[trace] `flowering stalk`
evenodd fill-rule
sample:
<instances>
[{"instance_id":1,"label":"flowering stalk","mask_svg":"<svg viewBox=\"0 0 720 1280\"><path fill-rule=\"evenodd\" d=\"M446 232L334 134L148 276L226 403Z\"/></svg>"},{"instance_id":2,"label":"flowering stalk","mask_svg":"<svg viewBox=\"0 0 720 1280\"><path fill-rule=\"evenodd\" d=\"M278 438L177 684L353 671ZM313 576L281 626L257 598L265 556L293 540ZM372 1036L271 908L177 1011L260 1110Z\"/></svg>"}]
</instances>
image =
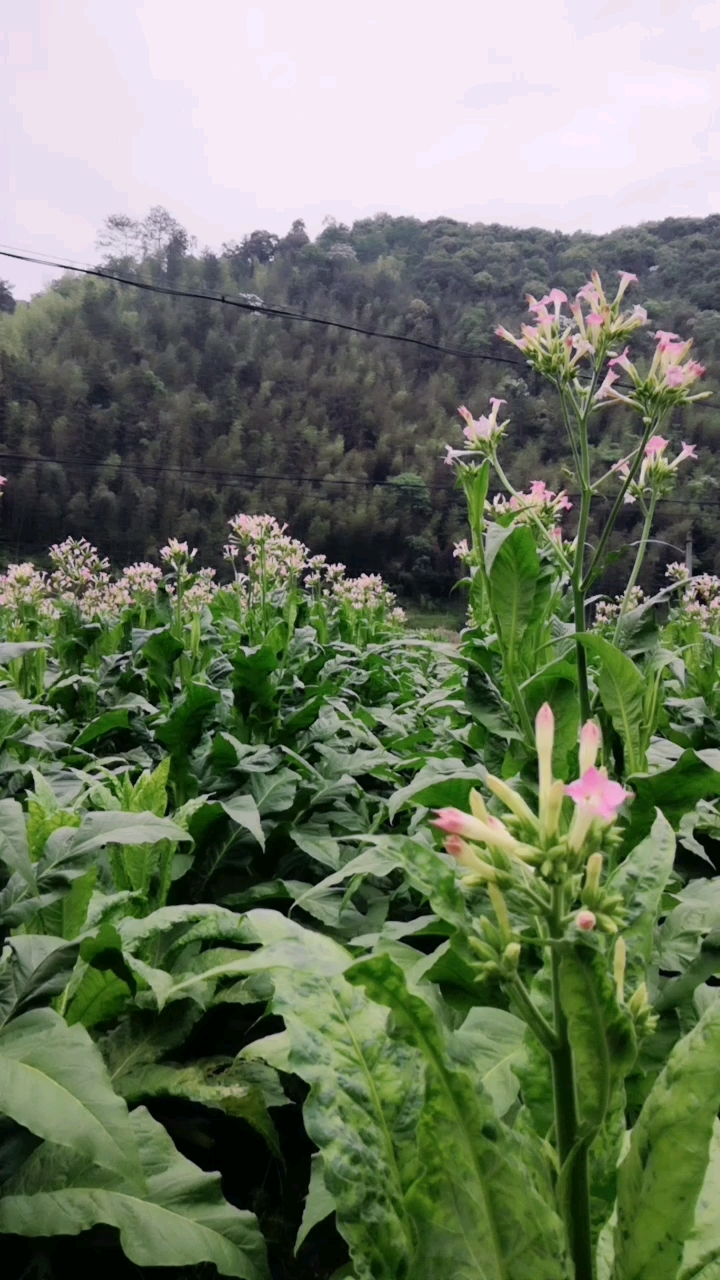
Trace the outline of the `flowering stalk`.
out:
<instances>
[{"instance_id":1,"label":"flowering stalk","mask_svg":"<svg viewBox=\"0 0 720 1280\"><path fill-rule=\"evenodd\" d=\"M488 792L506 807L502 819L489 811L481 795L471 792L471 814L452 808L437 810L433 824L446 834L445 851L455 859L460 877L471 888L486 892L492 917L484 913L475 918L468 945L477 954L480 974L498 979L518 1013L549 1057L553 1089L554 1135L562 1183L565 1187L564 1210L576 1280L593 1280L593 1253L590 1209L589 1149L603 1119L595 1129L582 1128L575 1051L569 1029L564 970L568 957L574 955L592 984L592 964L586 957L605 956L618 1004L611 1033L614 1038L623 1025L632 1051L634 1034L652 1030L652 1016L641 993L624 1000L625 946L617 931L627 923L623 900L603 882L604 848L612 849L618 812L630 795L597 765L601 744L599 728L589 720L582 727L579 744L580 776L567 786L553 778L554 716L546 703L536 717L535 743L538 762L538 813L506 781L487 775ZM551 985L551 1014L539 1009L521 975L523 949L538 945L548 950ZM600 1072L618 1045L596 1044ZM525 908L525 918L534 921L532 935L516 923ZM572 815L563 815L563 800L573 801ZM626 1070L633 1064L628 1055Z\"/></svg>"}]
</instances>

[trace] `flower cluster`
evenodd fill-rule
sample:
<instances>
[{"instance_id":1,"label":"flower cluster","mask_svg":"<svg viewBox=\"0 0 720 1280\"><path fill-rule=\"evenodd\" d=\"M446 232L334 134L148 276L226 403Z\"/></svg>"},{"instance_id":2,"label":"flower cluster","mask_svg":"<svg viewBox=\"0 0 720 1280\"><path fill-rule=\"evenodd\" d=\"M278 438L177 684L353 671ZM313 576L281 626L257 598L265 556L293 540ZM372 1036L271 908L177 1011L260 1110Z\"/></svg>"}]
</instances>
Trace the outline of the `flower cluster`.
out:
<instances>
[{"instance_id":1,"label":"flower cluster","mask_svg":"<svg viewBox=\"0 0 720 1280\"><path fill-rule=\"evenodd\" d=\"M509 424L509 419L499 424L498 419L499 408L507 401L497 398L490 398L491 411L489 415L474 419L466 406L459 406L458 412L466 424L462 431L467 443L467 448L458 450L446 445L446 456L444 460L447 465L479 454L484 457L493 457L497 444L504 434Z\"/></svg>"},{"instance_id":2,"label":"flower cluster","mask_svg":"<svg viewBox=\"0 0 720 1280\"><path fill-rule=\"evenodd\" d=\"M395 606L395 596L385 585L380 575L374 574L363 574L358 577L338 579L333 582L331 589L332 600L346 606L358 613L376 614L381 612L391 618L394 622L401 623L405 621L404 611Z\"/></svg>"},{"instance_id":3,"label":"flower cluster","mask_svg":"<svg viewBox=\"0 0 720 1280\"><path fill-rule=\"evenodd\" d=\"M489 792L505 808L501 817L491 811L477 790L470 794L471 814L451 807L437 810L433 824L446 835L445 850L456 861L462 881L470 888L481 887L487 891L496 921L482 913L475 921L471 945L478 958L481 973L515 985L525 934L511 918L504 892L512 889L516 908L523 900L533 936L545 919L548 938L572 937L595 932L615 936L626 921L623 899L603 882L604 848L612 848L617 839L614 827L621 808L632 796L597 763L601 745L600 731L592 721L582 727L579 744L579 777L568 786L553 777L554 716L548 703L537 714L535 731L538 760L539 803L537 813L511 784L488 773L485 781ZM637 1021L648 1023L647 993L639 991L628 1004ZM622 939L615 946L624 957ZM572 802L572 811L566 814L568 800Z\"/></svg>"},{"instance_id":4,"label":"flower cluster","mask_svg":"<svg viewBox=\"0 0 720 1280\"><path fill-rule=\"evenodd\" d=\"M624 498L625 503L632 504L649 492L660 498L673 490L677 469L686 459L697 460L696 446L684 443L681 450L671 462L664 455L669 443L663 436L656 435L650 438L645 447L643 459L637 478L629 483ZM630 455L615 464L612 469L624 480L631 475L631 464L635 455Z\"/></svg>"},{"instance_id":5,"label":"flower cluster","mask_svg":"<svg viewBox=\"0 0 720 1280\"><path fill-rule=\"evenodd\" d=\"M124 568L122 576L122 581L126 586L133 602L145 605L150 603L156 598L159 585L162 580L162 570L148 562L139 562Z\"/></svg>"},{"instance_id":6,"label":"flower cluster","mask_svg":"<svg viewBox=\"0 0 720 1280\"><path fill-rule=\"evenodd\" d=\"M680 615L699 623L706 630L715 631L720 624L720 577L706 573L691 577L686 566L682 563L674 562L666 567L666 575L671 581L685 584L673 617Z\"/></svg>"},{"instance_id":7,"label":"flower cluster","mask_svg":"<svg viewBox=\"0 0 720 1280\"><path fill-rule=\"evenodd\" d=\"M616 625L624 599L624 595L617 595L614 600L601 600L597 602L595 609L595 616L593 629L602 632ZM646 597L641 587L634 586L629 593L625 609L626 613L640 606Z\"/></svg>"},{"instance_id":8,"label":"flower cluster","mask_svg":"<svg viewBox=\"0 0 720 1280\"><path fill-rule=\"evenodd\" d=\"M629 284L638 279L632 273L620 272L620 282L614 298L610 301L606 296L598 273L594 271L590 279L577 294L574 303L569 304L567 295L561 289L554 289L539 301L528 294L528 308L534 314L535 324L521 326L522 337L517 338L502 326L496 330L498 336L513 344L525 354L532 367L559 385L566 385L577 378L578 367L584 358L589 356L601 360L612 345L623 340L639 327L647 323L647 312L637 305L629 311L622 311L622 302ZM571 317L562 314L562 307L568 303Z\"/></svg>"},{"instance_id":9,"label":"flower cluster","mask_svg":"<svg viewBox=\"0 0 720 1280\"><path fill-rule=\"evenodd\" d=\"M564 491L557 493L549 489L543 480L532 481L528 493L521 493L507 498L502 495L495 495L489 509L495 517L513 516L521 522L529 522L533 515L541 518L546 527L554 530L563 512L572 509L572 504Z\"/></svg>"},{"instance_id":10,"label":"flower cluster","mask_svg":"<svg viewBox=\"0 0 720 1280\"><path fill-rule=\"evenodd\" d=\"M271 515L256 515L238 514L229 521L231 533L229 542L224 549L224 558L233 564L236 581L248 591L250 604L254 603L258 594L293 585L308 563L309 551L305 544L286 535L286 525L281 525ZM238 562L242 557L248 574L240 572Z\"/></svg>"},{"instance_id":11,"label":"flower cluster","mask_svg":"<svg viewBox=\"0 0 720 1280\"><path fill-rule=\"evenodd\" d=\"M185 578L180 595L180 606L182 617L191 618L201 613L203 609L212 603L218 588L214 580L216 572L213 568L203 568ZM178 598L178 589L171 583L166 583L165 589L169 599L175 603Z\"/></svg>"},{"instance_id":12,"label":"flower cluster","mask_svg":"<svg viewBox=\"0 0 720 1280\"><path fill-rule=\"evenodd\" d=\"M627 347L609 360L608 372L596 396L597 401L606 400L623 403L646 413L661 405L665 408L706 398L709 392L689 393L691 388L705 373L705 367L689 357L693 344L692 340L684 341L676 334L660 330L655 333L656 349L649 369L644 378L629 357ZM619 379L618 368L630 376L633 386L625 396L615 385Z\"/></svg>"},{"instance_id":13,"label":"flower cluster","mask_svg":"<svg viewBox=\"0 0 720 1280\"><path fill-rule=\"evenodd\" d=\"M28 609L38 608L47 599L49 591L47 575L37 570L33 564L26 562L18 564L11 564L4 575L0 576L0 606L18 612Z\"/></svg>"}]
</instances>

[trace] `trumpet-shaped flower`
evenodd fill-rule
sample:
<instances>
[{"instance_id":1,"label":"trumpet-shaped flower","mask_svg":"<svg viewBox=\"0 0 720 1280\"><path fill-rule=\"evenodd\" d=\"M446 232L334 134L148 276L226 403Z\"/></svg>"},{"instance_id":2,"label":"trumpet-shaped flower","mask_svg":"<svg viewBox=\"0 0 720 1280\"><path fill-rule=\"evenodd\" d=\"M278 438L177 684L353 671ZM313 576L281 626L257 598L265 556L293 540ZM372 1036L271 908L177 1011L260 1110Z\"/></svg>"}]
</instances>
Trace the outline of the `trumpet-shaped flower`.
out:
<instances>
[{"instance_id":1,"label":"trumpet-shaped flower","mask_svg":"<svg viewBox=\"0 0 720 1280\"><path fill-rule=\"evenodd\" d=\"M450 835L458 835L465 839L486 845L490 848L496 848L510 855L518 855L521 848L520 844L510 833L499 819L489 816L486 822L455 808L448 807L436 811L436 817L432 823L440 830Z\"/></svg>"},{"instance_id":2,"label":"trumpet-shaped flower","mask_svg":"<svg viewBox=\"0 0 720 1280\"><path fill-rule=\"evenodd\" d=\"M500 407L508 402L497 398L490 398L491 411L489 415L482 415L476 421L465 405L458 407L458 412L466 423L463 433L471 449L477 449L486 453L504 433L507 423L499 424L497 419Z\"/></svg>"},{"instance_id":3,"label":"trumpet-shaped flower","mask_svg":"<svg viewBox=\"0 0 720 1280\"><path fill-rule=\"evenodd\" d=\"M616 819L619 808L632 794L624 789L620 784L611 780L602 772L593 765L576 781L566 786L565 791L574 801L579 808L587 810L593 818L597 818L606 823L611 823Z\"/></svg>"}]
</instances>

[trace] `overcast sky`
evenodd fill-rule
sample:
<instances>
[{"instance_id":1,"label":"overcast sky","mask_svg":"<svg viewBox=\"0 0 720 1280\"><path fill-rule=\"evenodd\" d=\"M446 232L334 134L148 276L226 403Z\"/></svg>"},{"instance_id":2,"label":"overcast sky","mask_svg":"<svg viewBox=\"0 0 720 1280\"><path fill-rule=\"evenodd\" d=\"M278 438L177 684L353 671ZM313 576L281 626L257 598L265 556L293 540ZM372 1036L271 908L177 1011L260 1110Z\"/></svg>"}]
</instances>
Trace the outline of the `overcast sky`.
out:
<instances>
[{"instance_id":1,"label":"overcast sky","mask_svg":"<svg viewBox=\"0 0 720 1280\"><path fill-rule=\"evenodd\" d=\"M203 244L218 246L259 226L282 233L300 216L314 235L328 213L344 221L381 211L598 232L659 217L720 212L720 0L354 0L267 0L2 0L0 62L6 86L0 144L0 241L33 252L94 262L96 229L111 211L141 216L154 204L164 204ZM0 258L0 273L25 298L51 274Z\"/></svg>"}]
</instances>

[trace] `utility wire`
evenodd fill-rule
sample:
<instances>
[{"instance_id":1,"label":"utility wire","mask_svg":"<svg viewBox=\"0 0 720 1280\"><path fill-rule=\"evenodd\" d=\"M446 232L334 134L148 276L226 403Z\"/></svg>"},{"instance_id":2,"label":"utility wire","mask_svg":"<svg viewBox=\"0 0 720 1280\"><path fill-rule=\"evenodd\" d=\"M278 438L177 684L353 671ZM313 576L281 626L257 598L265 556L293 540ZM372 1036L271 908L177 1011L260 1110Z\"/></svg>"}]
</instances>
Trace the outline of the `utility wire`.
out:
<instances>
[{"instance_id":1,"label":"utility wire","mask_svg":"<svg viewBox=\"0 0 720 1280\"><path fill-rule=\"evenodd\" d=\"M195 467L170 464L152 464L109 461L105 458L75 458L5 453L0 453L0 466L57 465L74 468L132 472L147 472L154 476L169 472L194 478L209 477L217 487L239 487L244 483L261 483L267 481L295 484L336 484L369 488L390 488L401 494L415 488L445 493L459 501L465 501L462 491L448 485L423 482L417 484L398 484L398 477L381 480L259 472L218 470L203 466ZM720 507L720 499L684 498L667 497L658 500L658 505L696 506L716 509ZM596 499L611 501L613 494L596 494ZM569 498L578 499L581 494L566 490Z\"/></svg>"},{"instance_id":2,"label":"utility wire","mask_svg":"<svg viewBox=\"0 0 720 1280\"><path fill-rule=\"evenodd\" d=\"M66 271L74 272L162 295L216 303L271 318L281 318L338 329L344 331L418 347L461 359L477 360L510 366L524 373L528 371L529 363L485 351L471 351L452 348L405 335L370 329L326 317L315 316L240 298L175 288L130 278L95 268L22 253L14 249L0 248L0 256ZM716 409L714 405L699 400L694 407L704 409ZM633 383L618 381L617 387L633 390Z\"/></svg>"},{"instance_id":3,"label":"utility wire","mask_svg":"<svg viewBox=\"0 0 720 1280\"><path fill-rule=\"evenodd\" d=\"M95 268L77 266L31 255L0 249L0 256L64 270L71 271L152 292L169 296L217 303L268 317L281 318L338 329L380 339L412 345L462 359L491 361L524 370L526 366L518 360L489 353L455 349L405 335L369 329L325 317L320 317L231 297L224 294L213 294L175 288L129 278Z\"/></svg>"}]
</instances>

